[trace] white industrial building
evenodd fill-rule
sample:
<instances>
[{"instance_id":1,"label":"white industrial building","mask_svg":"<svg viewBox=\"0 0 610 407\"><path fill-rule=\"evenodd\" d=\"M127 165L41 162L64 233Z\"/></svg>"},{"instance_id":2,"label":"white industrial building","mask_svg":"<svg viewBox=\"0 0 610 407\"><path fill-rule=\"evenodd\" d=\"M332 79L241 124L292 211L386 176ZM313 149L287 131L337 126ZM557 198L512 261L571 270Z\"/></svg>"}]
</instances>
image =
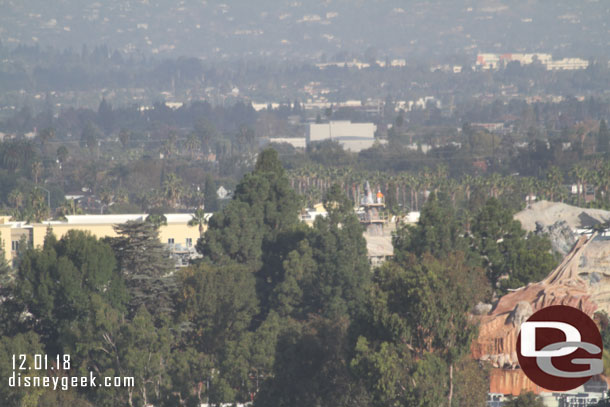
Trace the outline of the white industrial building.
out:
<instances>
[{"instance_id":1,"label":"white industrial building","mask_svg":"<svg viewBox=\"0 0 610 407\"><path fill-rule=\"evenodd\" d=\"M373 123L353 123L350 121L331 121L327 123L312 123L309 127L309 132L308 143L324 141L325 140L333 140L338 142L346 150L357 152L372 147L376 140L374 135L377 128Z\"/></svg>"}]
</instances>

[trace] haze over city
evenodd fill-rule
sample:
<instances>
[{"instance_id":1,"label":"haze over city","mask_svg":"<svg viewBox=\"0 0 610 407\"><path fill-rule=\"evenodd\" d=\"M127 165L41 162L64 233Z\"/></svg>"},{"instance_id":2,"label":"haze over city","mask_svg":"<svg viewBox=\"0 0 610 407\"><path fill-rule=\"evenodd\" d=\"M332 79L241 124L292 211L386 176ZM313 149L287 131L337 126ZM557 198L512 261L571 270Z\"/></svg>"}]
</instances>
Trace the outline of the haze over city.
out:
<instances>
[{"instance_id":1,"label":"haze over city","mask_svg":"<svg viewBox=\"0 0 610 407\"><path fill-rule=\"evenodd\" d=\"M391 407L607 407L609 401L610 353L610 2L603 0L436 0L216 1L196 0L84 1L0 0L0 406L15 407ZM555 383L557 368L541 383L518 346L522 324L554 305L576 308L559 316L574 315L595 338L595 369L589 377ZM540 346L556 345L556 336L543 334Z\"/></svg>"}]
</instances>

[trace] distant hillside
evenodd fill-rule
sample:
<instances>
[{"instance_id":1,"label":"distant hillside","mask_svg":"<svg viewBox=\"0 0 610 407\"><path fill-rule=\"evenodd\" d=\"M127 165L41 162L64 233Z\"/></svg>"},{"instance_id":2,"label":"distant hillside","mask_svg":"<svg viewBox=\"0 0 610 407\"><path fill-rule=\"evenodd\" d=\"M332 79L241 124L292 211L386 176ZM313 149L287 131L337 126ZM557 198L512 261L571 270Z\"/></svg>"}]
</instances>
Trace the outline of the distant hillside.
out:
<instances>
[{"instance_id":1,"label":"distant hillside","mask_svg":"<svg viewBox=\"0 0 610 407\"><path fill-rule=\"evenodd\" d=\"M104 44L124 52L164 56L228 57L243 56L257 57L274 55L292 58L337 59L352 53L372 59L383 56L410 58L433 57L442 58L482 52L547 52L562 56L608 56L610 49L607 34L610 10L605 1L510 1L438 0L411 2L396 0L307 0L250 1L242 0L222 2L217 0L143 0L135 1L113 0L90 2L85 6L78 0L45 1L41 0L2 1L0 17L0 43L9 46L37 44L79 50L84 43L90 47Z\"/></svg>"}]
</instances>

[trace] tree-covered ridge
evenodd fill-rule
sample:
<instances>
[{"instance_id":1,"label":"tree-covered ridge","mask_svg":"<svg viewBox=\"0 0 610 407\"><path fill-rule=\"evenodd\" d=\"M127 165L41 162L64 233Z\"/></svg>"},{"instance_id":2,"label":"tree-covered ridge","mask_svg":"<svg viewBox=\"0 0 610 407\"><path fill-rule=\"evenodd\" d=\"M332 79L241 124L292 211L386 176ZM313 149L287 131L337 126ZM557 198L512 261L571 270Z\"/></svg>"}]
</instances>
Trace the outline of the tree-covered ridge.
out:
<instances>
[{"instance_id":1,"label":"tree-covered ridge","mask_svg":"<svg viewBox=\"0 0 610 407\"><path fill-rule=\"evenodd\" d=\"M50 405L68 400L73 405L184 406L254 401L257 406L363 405L458 406L484 405L488 384L488 368L469 359L468 350L477 328L468 315L473 306L505 288L494 276L510 283L533 281L550 263L535 269L521 268L519 262L550 255L548 246L521 231L511 218L512 212L493 198L471 212L453 206L451 197L442 191L429 195L417 225L399 229L394 240L395 258L371 271L362 228L346 191L338 184L330 186L323 201L329 216L316 219L311 227L298 221L303 198L293 189L275 150L263 150L252 171L237 185L232 200L212 216L197 246L204 258L176 273L166 264L167 254L158 239L158 218L116 226L119 237L103 241L82 232L71 232L58 240L50 229L43 248L24 248L15 278L2 284L6 296L1 308L0 354L69 353L74 360L71 375L84 374L134 376L134 388L72 389L60 397L52 391L24 392L19 389L2 390L0 397L7 406ZM487 242L503 235L506 246L490 246ZM0 362L0 372L10 372L9 357Z\"/></svg>"}]
</instances>

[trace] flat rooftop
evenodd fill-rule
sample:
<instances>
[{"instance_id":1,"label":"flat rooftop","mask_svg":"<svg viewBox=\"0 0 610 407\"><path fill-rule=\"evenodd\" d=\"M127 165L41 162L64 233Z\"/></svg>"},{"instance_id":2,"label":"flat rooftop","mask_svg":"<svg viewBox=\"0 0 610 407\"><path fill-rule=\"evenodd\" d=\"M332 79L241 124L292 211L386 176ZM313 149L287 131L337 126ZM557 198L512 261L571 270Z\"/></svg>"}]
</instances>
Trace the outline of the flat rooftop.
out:
<instances>
[{"instance_id":1,"label":"flat rooftop","mask_svg":"<svg viewBox=\"0 0 610 407\"><path fill-rule=\"evenodd\" d=\"M149 214L101 214L99 215L67 215L65 220L53 220L41 222L37 224L52 225L89 225L120 224L130 221L142 221L146 219ZM181 224L188 223L192 218L194 214L186 213L175 213L171 214L164 214L168 224ZM5 221L3 223L16 228L32 226L23 221ZM212 215L212 213L206 213L205 217L207 221Z\"/></svg>"}]
</instances>

